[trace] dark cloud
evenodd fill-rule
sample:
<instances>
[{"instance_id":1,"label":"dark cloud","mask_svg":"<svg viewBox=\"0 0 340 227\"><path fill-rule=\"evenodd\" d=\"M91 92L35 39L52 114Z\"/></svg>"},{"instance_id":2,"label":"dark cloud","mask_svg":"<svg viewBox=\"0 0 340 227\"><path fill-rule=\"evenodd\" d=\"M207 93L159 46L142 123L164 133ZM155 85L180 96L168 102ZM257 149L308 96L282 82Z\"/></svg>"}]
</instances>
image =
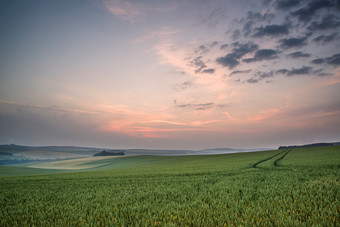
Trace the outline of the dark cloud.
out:
<instances>
[{"instance_id":1,"label":"dark cloud","mask_svg":"<svg viewBox=\"0 0 340 227\"><path fill-rule=\"evenodd\" d=\"M297 17L300 21L305 22L306 22L310 21L312 17L315 13L321 9L326 8L335 7L336 4L334 0L312 0L305 6L291 13L291 15Z\"/></svg>"},{"instance_id":2,"label":"dark cloud","mask_svg":"<svg viewBox=\"0 0 340 227\"><path fill-rule=\"evenodd\" d=\"M312 41L318 44L324 45L328 43L334 41L337 36L338 33L335 32L329 35L321 35L313 39Z\"/></svg>"},{"instance_id":3,"label":"dark cloud","mask_svg":"<svg viewBox=\"0 0 340 227\"><path fill-rule=\"evenodd\" d=\"M203 110L211 108L216 104L212 102L210 102L208 103L200 104L196 104L192 105L196 108L195 109L199 110Z\"/></svg>"},{"instance_id":4,"label":"dark cloud","mask_svg":"<svg viewBox=\"0 0 340 227\"><path fill-rule=\"evenodd\" d=\"M340 22L339 18L331 14L327 15L325 15L320 22L313 21L308 27L307 29L311 30L309 31L324 30L331 29L335 29L340 26Z\"/></svg>"},{"instance_id":5,"label":"dark cloud","mask_svg":"<svg viewBox=\"0 0 340 227\"><path fill-rule=\"evenodd\" d=\"M187 81L179 84L176 84L174 87L175 90L183 90L193 86L193 82L191 81Z\"/></svg>"},{"instance_id":6,"label":"dark cloud","mask_svg":"<svg viewBox=\"0 0 340 227\"><path fill-rule=\"evenodd\" d=\"M289 72L289 70L287 69L280 69L276 71L276 74L285 74Z\"/></svg>"},{"instance_id":7,"label":"dark cloud","mask_svg":"<svg viewBox=\"0 0 340 227\"><path fill-rule=\"evenodd\" d=\"M273 17L274 19L274 14L268 11L264 13L263 13L248 11L247 13L247 17L243 20L247 22L243 25L242 31L244 36L247 37L252 33L253 27L255 23L259 22L270 21ZM236 33L232 35L234 39L238 38L240 34L240 31L236 30L235 29Z\"/></svg>"},{"instance_id":8,"label":"dark cloud","mask_svg":"<svg viewBox=\"0 0 340 227\"><path fill-rule=\"evenodd\" d=\"M190 108L198 110L203 110L211 108L216 105L212 102L197 104L188 103L184 104L178 104L177 100L175 98L174 103L174 105L179 108Z\"/></svg>"},{"instance_id":9,"label":"dark cloud","mask_svg":"<svg viewBox=\"0 0 340 227\"><path fill-rule=\"evenodd\" d=\"M336 54L332 56L325 59L327 63L327 64L334 65L340 65L340 53L338 54Z\"/></svg>"},{"instance_id":10,"label":"dark cloud","mask_svg":"<svg viewBox=\"0 0 340 227\"><path fill-rule=\"evenodd\" d=\"M329 73L319 73L318 76L323 77L330 76L333 74Z\"/></svg>"},{"instance_id":11,"label":"dark cloud","mask_svg":"<svg viewBox=\"0 0 340 227\"><path fill-rule=\"evenodd\" d=\"M230 45L226 44L224 44L220 46L221 51L222 50L225 49Z\"/></svg>"},{"instance_id":12,"label":"dark cloud","mask_svg":"<svg viewBox=\"0 0 340 227\"><path fill-rule=\"evenodd\" d=\"M294 52L287 55L288 57L295 58L306 58L311 56L310 54L301 52L302 51L296 51L298 52Z\"/></svg>"},{"instance_id":13,"label":"dark cloud","mask_svg":"<svg viewBox=\"0 0 340 227\"><path fill-rule=\"evenodd\" d=\"M256 75L258 77L261 79L268 78L269 77L273 77L274 73L274 71L269 71L271 72L257 72Z\"/></svg>"},{"instance_id":14,"label":"dark cloud","mask_svg":"<svg viewBox=\"0 0 340 227\"><path fill-rule=\"evenodd\" d=\"M215 41L213 42L208 46L212 47L216 46L219 42Z\"/></svg>"},{"instance_id":15,"label":"dark cloud","mask_svg":"<svg viewBox=\"0 0 340 227\"><path fill-rule=\"evenodd\" d=\"M274 19L274 14L269 12L262 13L256 12L248 11L247 15L247 19L250 21L257 21L261 22L272 19L273 17Z\"/></svg>"},{"instance_id":16,"label":"dark cloud","mask_svg":"<svg viewBox=\"0 0 340 227\"><path fill-rule=\"evenodd\" d=\"M251 34L252 30L252 25L253 27L254 23L253 21L249 21L245 24L244 25L242 29L243 33L243 35L247 37Z\"/></svg>"},{"instance_id":17,"label":"dark cloud","mask_svg":"<svg viewBox=\"0 0 340 227\"><path fill-rule=\"evenodd\" d=\"M232 43L233 48L232 51L238 58L240 58L249 53L251 53L257 50L258 49L258 45L254 43L251 42L242 44L243 43L236 42L234 43Z\"/></svg>"},{"instance_id":18,"label":"dark cloud","mask_svg":"<svg viewBox=\"0 0 340 227\"><path fill-rule=\"evenodd\" d=\"M333 75L329 73L324 73L324 71L323 73L324 69L317 69L319 70L315 70L312 72L315 76L316 75L320 77L323 77Z\"/></svg>"},{"instance_id":19,"label":"dark cloud","mask_svg":"<svg viewBox=\"0 0 340 227\"><path fill-rule=\"evenodd\" d=\"M211 69L206 69L201 72L203 73L211 74L215 73L215 69L209 68Z\"/></svg>"},{"instance_id":20,"label":"dark cloud","mask_svg":"<svg viewBox=\"0 0 340 227\"><path fill-rule=\"evenodd\" d=\"M264 26L262 26L257 28L255 28L255 32L252 36L256 38L260 38L265 36L274 37L278 36L285 35L289 34L289 30L291 26L290 24L286 24L280 25L273 24L262 27Z\"/></svg>"},{"instance_id":21,"label":"dark cloud","mask_svg":"<svg viewBox=\"0 0 340 227\"><path fill-rule=\"evenodd\" d=\"M202 57L203 56L199 56L197 57L189 63L196 68L195 73L204 73L213 74L215 71L216 70L211 68L207 69L206 69L207 67L205 63L203 62ZM203 49L206 47L203 45L201 46L199 47Z\"/></svg>"},{"instance_id":22,"label":"dark cloud","mask_svg":"<svg viewBox=\"0 0 340 227\"><path fill-rule=\"evenodd\" d=\"M246 83L252 83L252 84L260 82L261 80L269 78L274 76L274 71L264 72L259 71L255 73L253 77L243 82Z\"/></svg>"},{"instance_id":23,"label":"dark cloud","mask_svg":"<svg viewBox=\"0 0 340 227\"><path fill-rule=\"evenodd\" d=\"M199 56L197 57L189 63L196 68L195 73L199 73L200 72L205 68L208 67L205 64L202 60L202 56Z\"/></svg>"},{"instance_id":24,"label":"dark cloud","mask_svg":"<svg viewBox=\"0 0 340 227\"><path fill-rule=\"evenodd\" d=\"M200 45L195 51L196 54L204 54L211 50L211 48L216 47L214 46L218 45L219 42L215 41L214 42L208 43L204 45L205 44Z\"/></svg>"},{"instance_id":25,"label":"dark cloud","mask_svg":"<svg viewBox=\"0 0 340 227\"><path fill-rule=\"evenodd\" d=\"M231 76L237 74L247 73L251 72L250 68L249 70L237 70L230 73L229 76Z\"/></svg>"},{"instance_id":26,"label":"dark cloud","mask_svg":"<svg viewBox=\"0 0 340 227\"><path fill-rule=\"evenodd\" d=\"M258 45L254 43L251 42L247 43L242 43L237 42L230 44L233 46L232 51L233 52L226 55L227 56L217 58L216 61L219 64L223 65L224 67L228 67L231 69L232 69L238 65L240 64L239 61L243 56L249 53L251 53L258 49Z\"/></svg>"},{"instance_id":27,"label":"dark cloud","mask_svg":"<svg viewBox=\"0 0 340 227\"><path fill-rule=\"evenodd\" d=\"M286 10L296 6L300 4L300 0L280 0L282 1L278 1L276 7L281 10Z\"/></svg>"},{"instance_id":28,"label":"dark cloud","mask_svg":"<svg viewBox=\"0 0 340 227\"><path fill-rule=\"evenodd\" d=\"M223 65L221 66L228 67L230 69L232 69L238 65L239 65L239 63L238 59L235 54L227 54L226 56L217 58L216 61L217 63Z\"/></svg>"},{"instance_id":29,"label":"dark cloud","mask_svg":"<svg viewBox=\"0 0 340 227\"><path fill-rule=\"evenodd\" d=\"M298 48L306 45L307 43L307 35L306 37L294 38L287 38L281 39L279 40L280 46L280 47L284 49L291 48Z\"/></svg>"},{"instance_id":30,"label":"dark cloud","mask_svg":"<svg viewBox=\"0 0 340 227\"><path fill-rule=\"evenodd\" d=\"M301 68L294 69L296 68L294 68L290 70L287 74L288 76L303 75L309 75L311 73L312 69L313 68L308 66L304 66Z\"/></svg>"},{"instance_id":31,"label":"dark cloud","mask_svg":"<svg viewBox=\"0 0 340 227\"><path fill-rule=\"evenodd\" d=\"M312 67L306 66L304 66L300 68L292 68L291 70L285 69L281 69L276 71L277 74L284 74L288 76L305 75L310 75L308 74L312 73Z\"/></svg>"},{"instance_id":32,"label":"dark cloud","mask_svg":"<svg viewBox=\"0 0 340 227\"><path fill-rule=\"evenodd\" d=\"M257 83L260 81L257 79L251 78L247 80L244 82L255 84L253 83Z\"/></svg>"},{"instance_id":33,"label":"dark cloud","mask_svg":"<svg viewBox=\"0 0 340 227\"><path fill-rule=\"evenodd\" d=\"M278 58L277 53L278 55L278 51L271 49L263 49L256 51L254 56L253 58L249 58L242 60L247 63L254 62L258 61L267 60Z\"/></svg>"},{"instance_id":34,"label":"dark cloud","mask_svg":"<svg viewBox=\"0 0 340 227\"><path fill-rule=\"evenodd\" d=\"M200 45L199 48L199 50L203 52L207 52L208 50L208 48L204 45Z\"/></svg>"},{"instance_id":35,"label":"dark cloud","mask_svg":"<svg viewBox=\"0 0 340 227\"><path fill-rule=\"evenodd\" d=\"M311 61L312 63L316 64L320 64L327 63L327 64L336 66L340 65L340 53L338 54L336 54L332 56L324 58L318 58Z\"/></svg>"},{"instance_id":36,"label":"dark cloud","mask_svg":"<svg viewBox=\"0 0 340 227\"><path fill-rule=\"evenodd\" d=\"M241 33L240 30L236 29L238 30L234 30L232 34L232 38L235 40L241 37Z\"/></svg>"},{"instance_id":37,"label":"dark cloud","mask_svg":"<svg viewBox=\"0 0 340 227\"><path fill-rule=\"evenodd\" d=\"M263 5L267 5L272 3L270 2L273 2L273 0L263 0Z\"/></svg>"},{"instance_id":38,"label":"dark cloud","mask_svg":"<svg viewBox=\"0 0 340 227\"><path fill-rule=\"evenodd\" d=\"M311 63L316 64L321 64L325 63L325 60L322 58L316 58L318 59L313 59L311 62Z\"/></svg>"}]
</instances>

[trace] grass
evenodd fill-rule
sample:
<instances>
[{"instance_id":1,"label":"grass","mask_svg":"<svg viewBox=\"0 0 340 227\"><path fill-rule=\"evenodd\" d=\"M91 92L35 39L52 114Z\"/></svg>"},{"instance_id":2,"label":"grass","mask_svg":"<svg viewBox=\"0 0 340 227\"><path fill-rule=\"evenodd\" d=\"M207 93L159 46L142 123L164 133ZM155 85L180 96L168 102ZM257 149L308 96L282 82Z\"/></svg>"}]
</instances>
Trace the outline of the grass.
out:
<instances>
[{"instance_id":1,"label":"grass","mask_svg":"<svg viewBox=\"0 0 340 227\"><path fill-rule=\"evenodd\" d=\"M11 225L84 225L189 226L277 225L302 225L306 226L317 225L340 225L339 213L340 209L339 197L340 181L340 146L329 147L257 152L222 155L167 157L143 156L125 157L90 161L82 165L98 165L97 167L86 170L61 173L57 170L37 169L22 167L0 167L0 174L7 168L7 176L0 177L0 226ZM8 176L23 173L41 175Z\"/></svg>"}]
</instances>

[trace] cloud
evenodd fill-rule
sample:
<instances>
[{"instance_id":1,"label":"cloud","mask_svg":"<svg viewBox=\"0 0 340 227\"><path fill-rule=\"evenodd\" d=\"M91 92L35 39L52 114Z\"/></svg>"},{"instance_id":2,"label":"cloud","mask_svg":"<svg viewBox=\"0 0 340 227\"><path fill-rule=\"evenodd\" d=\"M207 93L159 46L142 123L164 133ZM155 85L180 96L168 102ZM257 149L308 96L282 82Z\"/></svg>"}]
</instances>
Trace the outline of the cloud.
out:
<instances>
[{"instance_id":1,"label":"cloud","mask_svg":"<svg viewBox=\"0 0 340 227\"><path fill-rule=\"evenodd\" d=\"M193 86L193 82L191 81L187 81L179 84L176 84L174 87L175 90L184 90L188 88Z\"/></svg>"},{"instance_id":2,"label":"cloud","mask_svg":"<svg viewBox=\"0 0 340 227\"><path fill-rule=\"evenodd\" d=\"M340 26L340 22L338 18L339 17L337 17L333 15L329 14L330 15L325 15L320 22L313 21L307 28L308 29L311 31L321 30L320 31L331 29L335 29Z\"/></svg>"},{"instance_id":3,"label":"cloud","mask_svg":"<svg viewBox=\"0 0 340 227\"><path fill-rule=\"evenodd\" d=\"M240 58L249 53L251 53L258 49L258 45L254 43L250 42L242 44L243 43L236 42L234 43L232 43L233 48L232 50L234 54Z\"/></svg>"},{"instance_id":4,"label":"cloud","mask_svg":"<svg viewBox=\"0 0 340 227\"><path fill-rule=\"evenodd\" d=\"M221 51L222 50L225 49L230 45L228 44L224 44L220 46Z\"/></svg>"},{"instance_id":5,"label":"cloud","mask_svg":"<svg viewBox=\"0 0 340 227\"><path fill-rule=\"evenodd\" d=\"M291 15L297 17L298 19L299 20L303 22L308 22L316 12L324 8L327 8L334 7L336 3L334 2L336 1L328 0L311 0L306 6L299 9L291 13Z\"/></svg>"},{"instance_id":6,"label":"cloud","mask_svg":"<svg viewBox=\"0 0 340 227\"><path fill-rule=\"evenodd\" d=\"M226 56L217 58L216 61L219 65L220 64L225 67L229 67L229 69L232 69L238 65L239 65L239 63L238 59L239 59L236 55L232 53L233 54L227 54Z\"/></svg>"},{"instance_id":7,"label":"cloud","mask_svg":"<svg viewBox=\"0 0 340 227\"><path fill-rule=\"evenodd\" d=\"M299 38L287 38L281 39L279 40L280 46L280 47L284 49L291 48L298 48L306 45L307 37L301 37Z\"/></svg>"},{"instance_id":8,"label":"cloud","mask_svg":"<svg viewBox=\"0 0 340 227\"><path fill-rule=\"evenodd\" d=\"M202 56L199 56L197 57L189 63L193 66L196 67L195 73L198 73L202 71L203 69L207 67L203 61L202 60Z\"/></svg>"},{"instance_id":9,"label":"cloud","mask_svg":"<svg viewBox=\"0 0 340 227\"><path fill-rule=\"evenodd\" d=\"M271 49L263 49L256 51L254 57L252 58L243 59L244 62L249 63L258 61L274 59L278 58L277 53L278 55L278 51Z\"/></svg>"},{"instance_id":10,"label":"cloud","mask_svg":"<svg viewBox=\"0 0 340 227\"><path fill-rule=\"evenodd\" d=\"M289 70L287 69L280 69L276 71L276 74L285 74L289 72Z\"/></svg>"},{"instance_id":11,"label":"cloud","mask_svg":"<svg viewBox=\"0 0 340 227\"><path fill-rule=\"evenodd\" d=\"M136 5L133 4L127 1L115 0L106 0L105 3L106 8L112 13L116 16L122 19L128 20L132 22L133 22L144 13L140 12Z\"/></svg>"},{"instance_id":12,"label":"cloud","mask_svg":"<svg viewBox=\"0 0 340 227\"><path fill-rule=\"evenodd\" d=\"M244 83L248 83L252 84L257 83L264 79L269 78L274 76L274 71L264 72L259 71L255 73L253 77L245 81L244 82ZM265 82L269 82L271 81L267 81Z\"/></svg>"},{"instance_id":13,"label":"cloud","mask_svg":"<svg viewBox=\"0 0 340 227\"><path fill-rule=\"evenodd\" d=\"M274 18L274 14L269 11L263 11L262 13L249 11L247 13L247 18L249 21L253 21L255 20L260 22L270 19Z\"/></svg>"},{"instance_id":14,"label":"cloud","mask_svg":"<svg viewBox=\"0 0 340 227\"><path fill-rule=\"evenodd\" d=\"M272 12L272 10L267 10L265 9L260 12L262 13L258 12L248 11L247 13L247 17L242 19L243 21L247 21L246 22L243 26L242 31L244 36L247 37L251 34L253 29L253 25L256 23L261 23L265 21L269 22L270 20L274 18L275 15ZM233 31L236 32L236 37L234 32L232 38L235 38L233 39L239 38L240 33L238 33L239 30L237 30Z\"/></svg>"},{"instance_id":15,"label":"cloud","mask_svg":"<svg viewBox=\"0 0 340 227\"><path fill-rule=\"evenodd\" d=\"M340 65L340 53L338 54L336 54L332 56L325 59L327 63L328 64L337 66Z\"/></svg>"},{"instance_id":16,"label":"cloud","mask_svg":"<svg viewBox=\"0 0 340 227\"><path fill-rule=\"evenodd\" d=\"M311 62L311 63L316 64L321 64L325 63L325 60L322 58L316 58L318 59L313 59Z\"/></svg>"},{"instance_id":17,"label":"cloud","mask_svg":"<svg viewBox=\"0 0 340 227\"><path fill-rule=\"evenodd\" d=\"M243 35L247 37L251 34L252 30L252 25L253 27L254 23L253 21L249 21L245 24L244 25L242 29L243 33Z\"/></svg>"},{"instance_id":18,"label":"cloud","mask_svg":"<svg viewBox=\"0 0 340 227\"><path fill-rule=\"evenodd\" d=\"M200 45L198 48L198 52L202 53L203 54L208 52L209 50L209 48L208 47L204 45Z\"/></svg>"},{"instance_id":19,"label":"cloud","mask_svg":"<svg viewBox=\"0 0 340 227\"><path fill-rule=\"evenodd\" d=\"M237 29L233 31L232 35L232 39L235 40L241 37L241 33L239 29Z\"/></svg>"},{"instance_id":20,"label":"cloud","mask_svg":"<svg viewBox=\"0 0 340 227\"><path fill-rule=\"evenodd\" d=\"M206 69L201 72L203 73L211 74L215 73L215 69L211 68L210 69Z\"/></svg>"},{"instance_id":21,"label":"cloud","mask_svg":"<svg viewBox=\"0 0 340 227\"><path fill-rule=\"evenodd\" d=\"M179 108L190 108L198 110L204 110L212 108L214 105L215 107L215 103L211 102L195 104L191 103L179 104L178 103L176 99L174 101L174 105Z\"/></svg>"},{"instance_id":22,"label":"cloud","mask_svg":"<svg viewBox=\"0 0 340 227\"><path fill-rule=\"evenodd\" d=\"M228 67L231 69L232 69L238 65L239 65L239 59L240 59L245 55L249 53L251 53L258 49L258 45L252 42L244 43L235 42L235 43L230 44L233 46L232 51L233 52L226 55L227 56L217 58L216 61L219 64L223 65L224 67Z\"/></svg>"},{"instance_id":23,"label":"cloud","mask_svg":"<svg viewBox=\"0 0 340 227\"><path fill-rule=\"evenodd\" d=\"M280 0L282 1L278 1L276 7L281 10L286 10L296 6L300 4L300 0Z\"/></svg>"},{"instance_id":24,"label":"cloud","mask_svg":"<svg viewBox=\"0 0 340 227\"><path fill-rule=\"evenodd\" d=\"M270 24L272 25L266 25L265 27L261 26L262 27L255 28L255 32L252 36L252 37L259 38L266 36L273 37L282 36L280 35L285 35L289 34L289 30L291 26L290 24L284 24L280 25L274 24Z\"/></svg>"},{"instance_id":25,"label":"cloud","mask_svg":"<svg viewBox=\"0 0 340 227\"><path fill-rule=\"evenodd\" d=\"M297 68L297 69L295 68L291 69L287 74L287 76L304 75L309 75L311 73L312 69L313 68L308 66L304 66L301 68Z\"/></svg>"},{"instance_id":26,"label":"cloud","mask_svg":"<svg viewBox=\"0 0 340 227\"><path fill-rule=\"evenodd\" d=\"M204 45L203 44L199 46L195 52L197 53L204 54L205 54L210 51L210 49L216 46L219 42L215 41Z\"/></svg>"},{"instance_id":27,"label":"cloud","mask_svg":"<svg viewBox=\"0 0 340 227\"><path fill-rule=\"evenodd\" d=\"M268 78L269 77L273 77L274 73L274 71L269 71L271 72L257 72L256 75L257 76L261 79Z\"/></svg>"},{"instance_id":28,"label":"cloud","mask_svg":"<svg viewBox=\"0 0 340 227\"><path fill-rule=\"evenodd\" d=\"M318 58L311 61L311 63L316 64L320 64L327 63L327 64L336 66L340 65L340 53L338 54L336 54L332 56L324 58Z\"/></svg>"},{"instance_id":29,"label":"cloud","mask_svg":"<svg viewBox=\"0 0 340 227\"><path fill-rule=\"evenodd\" d=\"M245 81L245 82L253 84L256 83L260 82L259 81L258 79L251 78Z\"/></svg>"},{"instance_id":30,"label":"cloud","mask_svg":"<svg viewBox=\"0 0 340 227\"><path fill-rule=\"evenodd\" d=\"M310 54L301 52L302 51L296 51L298 52L294 52L287 55L288 57L295 58L295 59L298 58L306 58L311 56Z\"/></svg>"},{"instance_id":31,"label":"cloud","mask_svg":"<svg viewBox=\"0 0 340 227\"><path fill-rule=\"evenodd\" d=\"M337 36L337 34L339 33L335 32L329 35L321 35L313 39L312 41L318 44L324 45L328 43L334 41Z\"/></svg>"},{"instance_id":32,"label":"cloud","mask_svg":"<svg viewBox=\"0 0 340 227\"><path fill-rule=\"evenodd\" d=\"M215 46L220 43L217 41L215 41L213 42L208 46L213 47Z\"/></svg>"},{"instance_id":33,"label":"cloud","mask_svg":"<svg viewBox=\"0 0 340 227\"><path fill-rule=\"evenodd\" d=\"M133 40L132 43L142 43L148 41L161 40L165 40L169 37L179 32L176 30L171 29L167 27L162 27L152 32Z\"/></svg>"},{"instance_id":34,"label":"cloud","mask_svg":"<svg viewBox=\"0 0 340 227\"><path fill-rule=\"evenodd\" d=\"M288 76L305 75L309 75L312 71L312 67L306 66L304 66L300 68L292 68L291 70L285 69L281 69L276 71L276 74L286 74Z\"/></svg>"},{"instance_id":35,"label":"cloud","mask_svg":"<svg viewBox=\"0 0 340 227\"><path fill-rule=\"evenodd\" d=\"M229 75L230 76L237 74L247 73L251 72L251 69L247 70L239 70L231 72Z\"/></svg>"}]
</instances>

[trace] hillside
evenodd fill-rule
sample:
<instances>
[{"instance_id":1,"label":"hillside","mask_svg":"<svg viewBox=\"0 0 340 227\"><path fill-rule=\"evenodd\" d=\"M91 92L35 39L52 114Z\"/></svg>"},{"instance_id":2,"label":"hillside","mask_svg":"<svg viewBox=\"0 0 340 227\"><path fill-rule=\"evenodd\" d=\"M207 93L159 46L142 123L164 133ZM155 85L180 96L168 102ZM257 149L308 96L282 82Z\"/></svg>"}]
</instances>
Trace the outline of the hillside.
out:
<instances>
[{"instance_id":1,"label":"hillside","mask_svg":"<svg viewBox=\"0 0 340 227\"><path fill-rule=\"evenodd\" d=\"M0 213L0 226L43 225L53 226L78 225L143 226L155 225L160 226L248 226L261 225L290 226L337 225L339 221L339 180L340 146L329 146L331 147L304 148L218 155L188 156L133 156L95 157L75 160L59 161L62 165L85 166L89 169L74 169L76 168L54 170L37 168L0 166L0 175L8 175L0 178L0 199L2 203ZM25 173L27 176L18 176Z\"/></svg>"}]
</instances>

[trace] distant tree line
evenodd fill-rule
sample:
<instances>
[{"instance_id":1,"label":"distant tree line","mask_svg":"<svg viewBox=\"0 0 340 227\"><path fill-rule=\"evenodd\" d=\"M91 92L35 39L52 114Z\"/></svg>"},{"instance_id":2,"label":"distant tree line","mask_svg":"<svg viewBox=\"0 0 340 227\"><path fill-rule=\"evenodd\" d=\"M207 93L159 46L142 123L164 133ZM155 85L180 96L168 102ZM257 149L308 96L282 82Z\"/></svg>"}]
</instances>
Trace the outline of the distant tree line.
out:
<instances>
[{"instance_id":1,"label":"distant tree line","mask_svg":"<svg viewBox=\"0 0 340 227\"><path fill-rule=\"evenodd\" d=\"M122 150L118 150L111 152L113 151L104 151L106 150L102 151L93 155L94 156L116 156L125 155L125 152Z\"/></svg>"},{"instance_id":2,"label":"distant tree line","mask_svg":"<svg viewBox=\"0 0 340 227\"><path fill-rule=\"evenodd\" d=\"M277 149L285 149L300 148L305 148L318 147L329 146L333 146L333 143L314 143L316 144L311 144L296 146L281 146Z\"/></svg>"}]
</instances>

